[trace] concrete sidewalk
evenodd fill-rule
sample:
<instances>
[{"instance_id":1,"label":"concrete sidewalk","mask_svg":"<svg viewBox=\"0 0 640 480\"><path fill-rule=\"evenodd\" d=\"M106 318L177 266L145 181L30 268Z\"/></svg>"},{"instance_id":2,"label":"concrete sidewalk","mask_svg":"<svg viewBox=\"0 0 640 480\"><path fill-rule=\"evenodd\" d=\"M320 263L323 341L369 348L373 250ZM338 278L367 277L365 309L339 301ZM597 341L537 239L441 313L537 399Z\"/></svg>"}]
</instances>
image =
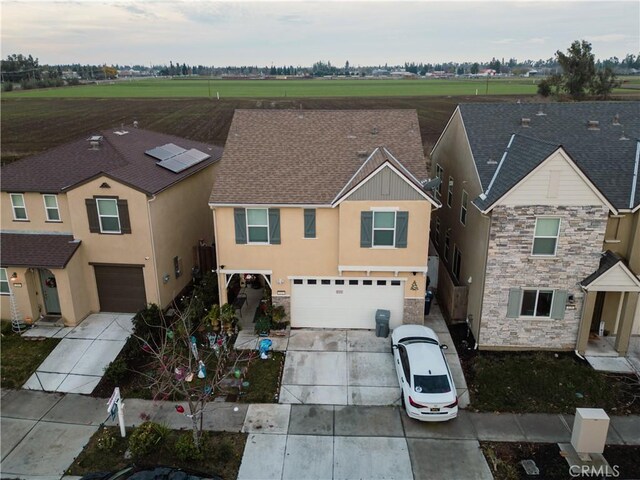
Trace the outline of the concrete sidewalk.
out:
<instances>
[{"instance_id":1,"label":"concrete sidewalk","mask_svg":"<svg viewBox=\"0 0 640 480\"><path fill-rule=\"evenodd\" d=\"M396 479L411 471L416 478L438 478L434 471L449 478L466 478L464 468L485 472L486 463L479 452L478 441L500 441L556 443L569 441L573 419L571 415L542 414L476 413L461 411L457 419L447 423L429 424L409 419L399 407L209 403L205 412L204 422L206 430L242 432L249 434L239 478L325 478L330 465L334 478L377 476L388 468L379 462L390 462ZM2 391L1 438L2 478L20 478L59 479L101 423L115 425L115 421L107 420L106 400L80 395L18 390ZM175 411L175 402L157 402L125 398L125 420L128 426L139 425L146 417L174 428L190 428L189 419ZM640 445L640 416L612 416L607 444ZM492 478L482 473L475 478Z\"/></svg>"}]
</instances>

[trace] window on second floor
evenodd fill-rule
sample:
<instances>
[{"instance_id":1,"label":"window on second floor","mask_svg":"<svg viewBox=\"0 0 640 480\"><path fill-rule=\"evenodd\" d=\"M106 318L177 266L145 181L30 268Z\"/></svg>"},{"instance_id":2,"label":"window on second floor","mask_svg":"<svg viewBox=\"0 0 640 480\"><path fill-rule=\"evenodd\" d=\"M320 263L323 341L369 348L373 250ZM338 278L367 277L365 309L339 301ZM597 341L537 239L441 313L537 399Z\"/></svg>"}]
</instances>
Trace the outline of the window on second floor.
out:
<instances>
[{"instance_id":1,"label":"window on second floor","mask_svg":"<svg viewBox=\"0 0 640 480\"><path fill-rule=\"evenodd\" d=\"M246 211L247 235L248 243L269 243L269 232L268 209L264 208L248 208Z\"/></svg>"},{"instance_id":2,"label":"window on second floor","mask_svg":"<svg viewBox=\"0 0 640 480\"><path fill-rule=\"evenodd\" d=\"M385 210L376 210L374 211L365 211L361 212L361 239L360 246L365 248L378 247L403 248L407 247L408 218L409 212L405 211Z\"/></svg>"},{"instance_id":3,"label":"window on second floor","mask_svg":"<svg viewBox=\"0 0 640 480\"><path fill-rule=\"evenodd\" d=\"M87 210L89 229L90 233L113 234L128 234L132 233L127 200L116 197L96 197L85 200Z\"/></svg>"},{"instance_id":4,"label":"window on second floor","mask_svg":"<svg viewBox=\"0 0 640 480\"><path fill-rule=\"evenodd\" d=\"M57 197L56 195L48 194L44 194L43 197L44 204L46 215L46 220L50 222L60 222L61 220L58 204Z\"/></svg>"},{"instance_id":5,"label":"window on second floor","mask_svg":"<svg viewBox=\"0 0 640 480\"><path fill-rule=\"evenodd\" d=\"M120 225L120 221L118 209L117 200L110 198L97 198L96 202L101 234L102 233L121 233Z\"/></svg>"},{"instance_id":6,"label":"window on second floor","mask_svg":"<svg viewBox=\"0 0 640 480\"><path fill-rule=\"evenodd\" d=\"M13 215L14 220L23 221L28 220L27 212L23 193L11 193L10 196L12 205Z\"/></svg>"},{"instance_id":7,"label":"window on second floor","mask_svg":"<svg viewBox=\"0 0 640 480\"><path fill-rule=\"evenodd\" d=\"M448 207L452 206L453 195L454 181L453 177L449 177L447 195L447 203Z\"/></svg>"},{"instance_id":8,"label":"window on second floor","mask_svg":"<svg viewBox=\"0 0 640 480\"><path fill-rule=\"evenodd\" d=\"M549 256L553 256L556 254L560 223L560 219L551 217L538 217L536 221L532 251L532 255Z\"/></svg>"},{"instance_id":9,"label":"window on second floor","mask_svg":"<svg viewBox=\"0 0 640 480\"><path fill-rule=\"evenodd\" d=\"M276 208L234 208L235 237L236 244L254 244L259 245L280 244L280 210Z\"/></svg>"},{"instance_id":10,"label":"window on second floor","mask_svg":"<svg viewBox=\"0 0 640 480\"><path fill-rule=\"evenodd\" d=\"M460 218L460 222L464 225L466 225L467 212L468 204L468 196L467 192L463 190L462 194L461 203Z\"/></svg>"},{"instance_id":11,"label":"window on second floor","mask_svg":"<svg viewBox=\"0 0 640 480\"><path fill-rule=\"evenodd\" d=\"M10 293L10 290L9 281L6 268L0 268L0 294L6 295Z\"/></svg>"},{"instance_id":12,"label":"window on second floor","mask_svg":"<svg viewBox=\"0 0 640 480\"><path fill-rule=\"evenodd\" d=\"M316 238L316 209L304 209L304 238Z\"/></svg>"},{"instance_id":13,"label":"window on second floor","mask_svg":"<svg viewBox=\"0 0 640 480\"><path fill-rule=\"evenodd\" d=\"M439 245L440 237L441 225L440 218L436 216L435 221L434 242L434 243L437 247Z\"/></svg>"}]
</instances>

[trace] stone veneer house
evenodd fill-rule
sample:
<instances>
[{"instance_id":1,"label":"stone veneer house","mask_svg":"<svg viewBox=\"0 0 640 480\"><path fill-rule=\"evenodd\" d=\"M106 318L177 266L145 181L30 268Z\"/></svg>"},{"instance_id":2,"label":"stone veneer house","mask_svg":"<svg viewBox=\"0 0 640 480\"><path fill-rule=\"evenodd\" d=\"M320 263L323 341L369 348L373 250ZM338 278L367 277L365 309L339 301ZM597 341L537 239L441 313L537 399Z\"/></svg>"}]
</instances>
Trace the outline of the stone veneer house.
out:
<instances>
[{"instance_id":1,"label":"stone veneer house","mask_svg":"<svg viewBox=\"0 0 640 480\"><path fill-rule=\"evenodd\" d=\"M640 261L640 185L638 175L640 144L640 105L636 102L525 104L460 104L455 111L432 152L432 172L442 180L435 193L444 205L433 217L432 240L440 254L439 296L453 319L467 319L480 349L549 349L587 351L591 342L597 342L602 328L615 337L613 349L623 356L627 351L630 335L640 335L640 310L638 304Z\"/></svg>"},{"instance_id":2,"label":"stone veneer house","mask_svg":"<svg viewBox=\"0 0 640 480\"><path fill-rule=\"evenodd\" d=\"M237 110L234 116L210 199L214 220L221 303L228 299L227 287L236 275L255 274L271 286L274 305L284 305L292 327L343 328L374 328L376 309L389 309L391 327L404 323L422 323L426 282L429 224L432 210L440 205L421 187L427 171L416 112L412 110L332 111L285 110L281 111Z\"/></svg>"},{"instance_id":3,"label":"stone veneer house","mask_svg":"<svg viewBox=\"0 0 640 480\"><path fill-rule=\"evenodd\" d=\"M214 176L215 163L221 158L222 148L172 136L133 127L105 131L20 160L2 168L2 200L0 274L0 299L3 319L11 317L10 292L14 294L21 316L36 320L42 316L71 326L76 325L92 312L135 312L150 302L166 307L192 279L193 249L200 241L211 245L213 226L207 202Z\"/></svg>"}]
</instances>

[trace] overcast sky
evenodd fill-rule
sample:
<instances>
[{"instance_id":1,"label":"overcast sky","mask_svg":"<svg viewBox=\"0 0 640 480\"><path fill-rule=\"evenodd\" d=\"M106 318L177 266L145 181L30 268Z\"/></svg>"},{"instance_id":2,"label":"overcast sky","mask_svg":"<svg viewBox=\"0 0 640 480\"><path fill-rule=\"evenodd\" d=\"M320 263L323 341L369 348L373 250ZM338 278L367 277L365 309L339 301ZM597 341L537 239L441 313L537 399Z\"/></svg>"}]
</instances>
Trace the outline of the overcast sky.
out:
<instances>
[{"instance_id":1,"label":"overcast sky","mask_svg":"<svg viewBox=\"0 0 640 480\"><path fill-rule=\"evenodd\" d=\"M86 0L60 1L2 0L2 57L15 53L31 54L43 64L73 63L92 64L166 64L170 61L194 65L309 65L321 59L342 66L347 60L353 65L400 64L406 62L479 61L514 57L520 60L552 57L557 49L565 50L574 39L591 41L596 58L622 57L628 53L638 54L640 47L640 5L639 1L535 2L511 1L434 2L330 1L249 2L243 1L110 1Z\"/></svg>"}]
</instances>

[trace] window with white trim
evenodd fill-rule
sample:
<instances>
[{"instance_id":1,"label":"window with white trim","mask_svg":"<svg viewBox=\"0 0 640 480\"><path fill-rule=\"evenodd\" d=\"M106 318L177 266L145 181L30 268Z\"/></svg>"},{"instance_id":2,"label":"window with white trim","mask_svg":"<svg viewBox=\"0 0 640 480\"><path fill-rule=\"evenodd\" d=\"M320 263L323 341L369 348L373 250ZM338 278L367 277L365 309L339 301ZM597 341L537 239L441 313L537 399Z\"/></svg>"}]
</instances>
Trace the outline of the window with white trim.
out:
<instances>
[{"instance_id":1,"label":"window with white trim","mask_svg":"<svg viewBox=\"0 0 640 480\"><path fill-rule=\"evenodd\" d=\"M442 196L442 182L444 171L442 167L438 164L436 164L435 173L436 171L436 177L440 179L440 183L435 191L436 199L440 200Z\"/></svg>"},{"instance_id":2,"label":"window with white trim","mask_svg":"<svg viewBox=\"0 0 640 480\"><path fill-rule=\"evenodd\" d=\"M57 196L52 194L43 194L43 199L46 215L47 221L52 222L59 222L61 221L58 204Z\"/></svg>"},{"instance_id":3,"label":"window with white trim","mask_svg":"<svg viewBox=\"0 0 640 480\"><path fill-rule=\"evenodd\" d=\"M246 208L247 237L248 243L269 243L269 228L268 209L264 208Z\"/></svg>"},{"instance_id":4,"label":"window with white trim","mask_svg":"<svg viewBox=\"0 0 640 480\"><path fill-rule=\"evenodd\" d=\"M447 198L447 202L448 208L452 206L453 195L454 181L453 177L449 177L448 184Z\"/></svg>"},{"instance_id":5,"label":"window with white trim","mask_svg":"<svg viewBox=\"0 0 640 480\"><path fill-rule=\"evenodd\" d=\"M0 294L5 295L9 295L10 291L9 281L6 268L0 268Z\"/></svg>"},{"instance_id":6,"label":"window with white trim","mask_svg":"<svg viewBox=\"0 0 640 480\"><path fill-rule=\"evenodd\" d=\"M13 213L14 220L28 220L27 212L23 193L11 193L10 195Z\"/></svg>"},{"instance_id":7,"label":"window with white trim","mask_svg":"<svg viewBox=\"0 0 640 480\"><path fill-rule=\"evenodd\" d=\"M468 204L468 196L467 192L463 190L462 194L461 203L460 218L460 222L464 225L466 225L467 212Z\"/></svg>"},{"instance_id":8,"label":"window with white trim","mask_svg":"<svg viewBox=\"0 0 640 480\"><path fill-rule=\"evenodd\" d=\"M96 204L100 228L100 233L121 233L121 228L118 210L117 199L113 198L96 198Z\"/></svg>"},{"instance_id":9,"label":"window with white trim","mask_svg":"<svg viewBox=\"0 0 640 480\"><path fill-rule=\"evenodd\" d=\"M460 280L461 262L461 253L457 246L458 245L454 245L453 253L452 266L453 274L457 280Z\"/></svg>"},{"instance_id":10,"label":"window with white trim","mask_svg":"<svg viewBox=\"0 0 640 480\"><path fill-rule=\"evenodd\" d=\"M396 211L373 211L373 246L395 246Z\"/></svg>"},{"instance_id":11,"label":"window with white trim","mask_svg":"<svg viewBox=\"0 0 640 480\"><path fill-rule=\"evenodd\" d=\"M436 217L435 220L434 242L434 243L437 247L439 244L441 229L441 223L439 217Z\"/></svg>"},{"instance_id":12,"label":"window with white trim","mask_svg":"<svg viewBox=\"0 0 640 480\"><path fill-rule=\"evenodd\" d=\"M560 218L548 217L538 217L536 221L532 251L532 255L549 256L553 256L556 254L560 225Z\"/></svg>"},{"instance_id":13,"label":"window with white trim","mask_svg":"<svg viewBox=\"0 0 640 480\"><path fill-rule=\"evenodd\" d=\"M554 291L552 290L541 290L533 289L531 290L523 290L520 311L520 315L524 317L536 317L549 318L551 315Z\"/></svg>"},{"instance_id":14,"label":"window with white trim","mask_svg":"<svg viewBox=\"0 0 640 480\"><path fill-rule=\"evenodd\" d=\"M451 236L450 231L445 232L444 251L444 259L447 264L449 260L450 246L450 240Z\"/></svg>"}]
</instances>

